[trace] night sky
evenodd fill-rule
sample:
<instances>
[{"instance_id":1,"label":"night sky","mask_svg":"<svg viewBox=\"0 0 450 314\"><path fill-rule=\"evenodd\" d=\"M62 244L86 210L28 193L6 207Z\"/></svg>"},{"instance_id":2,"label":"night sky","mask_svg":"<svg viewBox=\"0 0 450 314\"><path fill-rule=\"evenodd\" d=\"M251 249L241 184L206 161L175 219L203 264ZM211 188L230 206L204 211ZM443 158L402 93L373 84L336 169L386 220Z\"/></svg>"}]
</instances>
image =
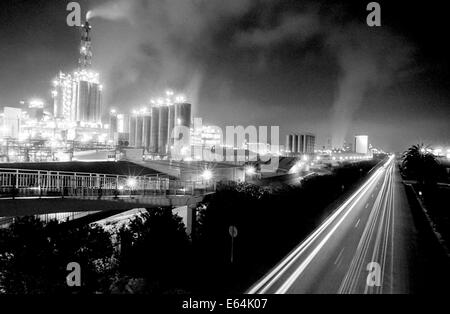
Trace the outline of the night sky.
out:
<instances>
[{"instance_id":1,"label":"night sky","mask_svg":"<svg viewBox=\"0 0 450 314\"><path fill-rule=\"evenodd\" d=\"M105 112L110 108L126 111L148 104L151 97L156 97L168 87L185 93L193 103L195 116L201 116L206 123L220 125L280 125L282 143L287 132L311 131L317 134L319 146L324 145L330 136L336 144L357 134L369 134L371 144L390 151L402 151L409 145L419 142L435 145L450 145L450 60L448 11L443 5L444 1L427 1L420 4L409 1L379 1L382 12L382 27L371 28L366 25L366 6L370 1L343 1L339 3L326 1L249 0L142 0L100 1L79 1L84 11L92 10L94 68L99 71L104 85ZM0 106L17 105L20 100L35 97L50 99L51 80L61 71L75 70L78 58L79 31L66 25L66 6L69 1L57 0L2 0L0 4Z\"/></svg>"}]
</instances>

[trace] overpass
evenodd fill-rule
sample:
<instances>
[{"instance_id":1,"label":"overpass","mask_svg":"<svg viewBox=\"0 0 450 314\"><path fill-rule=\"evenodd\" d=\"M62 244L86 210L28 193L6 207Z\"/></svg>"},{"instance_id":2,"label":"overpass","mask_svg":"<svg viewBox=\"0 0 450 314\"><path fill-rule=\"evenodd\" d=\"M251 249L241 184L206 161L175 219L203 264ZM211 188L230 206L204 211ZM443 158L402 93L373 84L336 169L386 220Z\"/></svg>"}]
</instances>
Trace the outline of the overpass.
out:
<instances>
[{"instance_id":1,"label":"overpass","mask_svg":"<svg viewBox=\"0 0 450 314\"><path fill-rule=\"evenodd\" d=\"M109 210L127 210L135 208L168 207L175 207L188 206L188 216L193 215L192 210L207 194L214 193L217 183L213 180L188 181L176 180L164 175L129 176L94 173L22 169L8 169L0 168L0 217L13 217L45 214L49 213Z\"/></svg>"}]
</instances>

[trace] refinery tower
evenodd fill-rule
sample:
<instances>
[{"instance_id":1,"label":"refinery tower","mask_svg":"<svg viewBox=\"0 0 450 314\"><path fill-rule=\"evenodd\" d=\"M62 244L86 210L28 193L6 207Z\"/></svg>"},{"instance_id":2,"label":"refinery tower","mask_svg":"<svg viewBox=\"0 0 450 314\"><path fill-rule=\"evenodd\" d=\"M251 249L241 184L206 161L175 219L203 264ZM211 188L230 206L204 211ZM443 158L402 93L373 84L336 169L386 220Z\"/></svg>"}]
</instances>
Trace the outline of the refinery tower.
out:
<instances>
[{"instance_id":1,"label":"refinery tower","mask_svg":"<svg viewBox=\"0 0 450 314\"><path fill-rule=\"evenodd\" d=\"M102 106L101 105L101 95L102 87L99 81L99 74L92 70L92 45L91 34L92 28L88 21L81 26L81 36L80 53L77 70L70 74L66 74L61 72L54 82L54 89L52 93L54 101L54 116L58 118L83 125L92 126L99 125L101 121Z\"/></svg>"}]
</instances>

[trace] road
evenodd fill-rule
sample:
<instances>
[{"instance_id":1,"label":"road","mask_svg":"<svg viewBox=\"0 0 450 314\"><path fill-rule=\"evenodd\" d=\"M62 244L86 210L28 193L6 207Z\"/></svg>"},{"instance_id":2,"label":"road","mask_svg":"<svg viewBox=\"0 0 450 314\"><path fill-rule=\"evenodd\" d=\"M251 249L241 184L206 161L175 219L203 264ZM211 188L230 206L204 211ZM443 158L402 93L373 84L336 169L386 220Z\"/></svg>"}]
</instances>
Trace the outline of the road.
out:
<instances>
[{"instance_id":1,"label":"road","mask_svg":"<svg viewBox=\"0 0 450 314\"><path fill-rule=\"evenodd\" d=\"M327 293L350 294L411 293L414 288L413 282L415 267L413 263L418 235L415 226L405 191L395 164L394 156L391 156L384 165L371 173L367 181L338 208L334 212L326 221L267 274L248 290L249 294L274 294Z\"/></svg>"}]
</instances>

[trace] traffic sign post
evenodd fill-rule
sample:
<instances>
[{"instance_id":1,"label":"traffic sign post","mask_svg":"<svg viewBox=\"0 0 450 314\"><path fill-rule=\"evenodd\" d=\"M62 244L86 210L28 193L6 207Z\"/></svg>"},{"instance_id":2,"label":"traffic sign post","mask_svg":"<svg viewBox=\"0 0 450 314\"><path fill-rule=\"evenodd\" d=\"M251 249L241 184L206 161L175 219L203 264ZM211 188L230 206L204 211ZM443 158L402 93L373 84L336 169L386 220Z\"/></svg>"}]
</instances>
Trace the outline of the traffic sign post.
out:
<instances>
[{"instance_id":1,"label":"traffic sign post","mask_svg":"<svg viewBox=\"0 0 450 314\"><path fill-rule=\"evenodd\" d=\"M231 237L231 257L230 259L232 265L234 258L234 238L237 237L238 232L236 226L232 225L229 228L229 233Z\"/></svg>"}]
</instances>

